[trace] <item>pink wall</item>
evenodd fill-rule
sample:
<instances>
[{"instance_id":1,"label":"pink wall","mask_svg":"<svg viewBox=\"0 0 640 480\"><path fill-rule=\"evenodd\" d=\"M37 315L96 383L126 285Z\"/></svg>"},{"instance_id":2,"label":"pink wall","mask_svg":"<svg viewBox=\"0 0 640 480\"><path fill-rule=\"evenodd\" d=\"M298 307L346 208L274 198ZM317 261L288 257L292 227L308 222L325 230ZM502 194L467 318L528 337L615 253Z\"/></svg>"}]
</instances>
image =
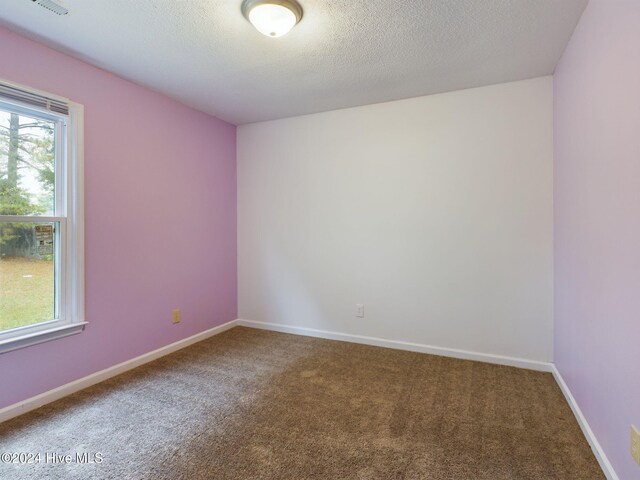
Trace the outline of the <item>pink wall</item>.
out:
<instances>
[{"instance_id":1,"label":"pink wall","mask_svg":"<svg viewBox=\"0 0 640 480\"><path fill-rule=\"evenodd\" d=\"M0 408L40 393L233 319L237 317L236 268L236 195L235 126L182 105L168 98L0 28L0 77L67 97L85 105L85 174L86 318L90 323L82 334L0 355ZM171 322L172 308L181 308L183 321L174 327Z\"/></svg>"},{"instance_id":2,"label":"pink wall","mask_svg":"<svg viewBox=\"0 0 640 480\"><path fill-rule=\"evenodd\" d=\"M630 424L640 427L640 42L640 0L591 0L556 71L555 84L555 361L613 466L621 479L640 478L640 468L630 456Z\"/></svg>"}]
</instances>

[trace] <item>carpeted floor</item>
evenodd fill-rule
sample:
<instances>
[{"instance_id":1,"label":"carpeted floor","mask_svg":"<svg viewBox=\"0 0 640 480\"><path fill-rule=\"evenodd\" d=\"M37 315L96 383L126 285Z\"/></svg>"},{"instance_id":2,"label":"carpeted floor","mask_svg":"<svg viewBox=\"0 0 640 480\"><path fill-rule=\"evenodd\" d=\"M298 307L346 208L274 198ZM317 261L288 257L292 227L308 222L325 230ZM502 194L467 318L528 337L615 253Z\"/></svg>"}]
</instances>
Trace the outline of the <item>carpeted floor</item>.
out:
<instances>
[{"instance_id":1,"label":"carpeted floor","mask_svg":"<svg viewBox=\"0 0 640 480\"><path fill-rule=\"evenodd\" d=\"M488 364L242 328L237 328L0 425L0 452L41 453L40 464L0 464L1 479L292 479L431 479L492 479L603 479L603 475L566 402L550 374ZM52 454L71 454L72 464L53 463ZM85 453L97 463L78 463L74 455Z\"/></svg>"}]
</instances>

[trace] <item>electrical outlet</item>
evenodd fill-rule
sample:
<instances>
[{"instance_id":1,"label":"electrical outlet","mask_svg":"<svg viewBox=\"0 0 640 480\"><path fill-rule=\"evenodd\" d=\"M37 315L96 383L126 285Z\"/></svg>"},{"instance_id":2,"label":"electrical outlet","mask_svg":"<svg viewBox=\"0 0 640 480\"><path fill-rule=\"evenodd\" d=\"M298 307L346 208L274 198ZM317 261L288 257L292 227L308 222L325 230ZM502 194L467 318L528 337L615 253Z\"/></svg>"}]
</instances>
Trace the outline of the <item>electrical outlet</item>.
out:
<instances>
[{"instance_id":1,"label":"electrical outlet","mask_svg":"<svg viewBox=\"0 0 640 480\"><path fill-rule=\"evenodd\" d=\"M632 425L631 428L631 452L633 457L638 464L640 464L640 433L636 427Z\"/></svg>"},{"instance_id":2,"label":"electrical outlet","mask_svg":"<svg viewBox=\"0 0 640 480\"><path fill-rule=\"evenodd\" d=\"M356 317L364 318L364 305L362 304L356 304Z\"/></svg>"},{"instance_id":3,"label":"electrical outlet","mask_svg":"<svg viewBox=\"0 0 640 480\"><path fill-rule=\"evenodd\" d=\"M177 324L180 323L181 319L181 314L180 309L174 309L172 312L172 320L173 324Z\"/></svg>"}]
</instances>

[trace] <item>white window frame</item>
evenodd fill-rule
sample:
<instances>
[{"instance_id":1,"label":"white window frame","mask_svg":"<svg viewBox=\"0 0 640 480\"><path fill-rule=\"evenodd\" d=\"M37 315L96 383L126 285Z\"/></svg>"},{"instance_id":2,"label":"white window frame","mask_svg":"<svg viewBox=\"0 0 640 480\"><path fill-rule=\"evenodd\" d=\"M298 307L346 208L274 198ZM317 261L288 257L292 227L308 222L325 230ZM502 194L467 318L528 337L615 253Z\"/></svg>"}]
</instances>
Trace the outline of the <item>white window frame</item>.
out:
<instances>
[{"instance_id":1,"label":"white window frame","mask_svg":"<svg viewBox=\"0 0 640 480\"><path fill-rule=\"evenodd\" d=\"M67 115L39 108L0 96L0 108L7 109L23 115L46 119L56 123L55 204L55 216L36 216L0 215L0 222L25 222L29 223L56 222L60 226L56 230L56 279L56 319L0 332L0 354L13 350L83 332L86 323L84 313L84 191L83 187L84 139L84 107L65 98L6 81L0 79L0 83L68 105L69 112ZM66 135L66 142L62 141Z\"/></svg>"}]
</instances>

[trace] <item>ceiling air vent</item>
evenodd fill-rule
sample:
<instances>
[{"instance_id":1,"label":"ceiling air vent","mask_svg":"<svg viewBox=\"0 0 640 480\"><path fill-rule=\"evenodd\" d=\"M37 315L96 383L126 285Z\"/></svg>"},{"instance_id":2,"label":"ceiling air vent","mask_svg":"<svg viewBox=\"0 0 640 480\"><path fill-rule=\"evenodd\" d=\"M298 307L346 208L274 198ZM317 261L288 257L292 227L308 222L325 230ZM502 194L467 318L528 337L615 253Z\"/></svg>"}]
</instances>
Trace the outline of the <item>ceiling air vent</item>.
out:
<instances>
[{"instance_id":1,"label":"ceiling air vent","mask_svg":"<svg viewBox=\"0 0 640 480\"><path fill-rule=\"evenodd\" d=\"M57 3L52 0L31 0L36 4L58 15L67 15L69 12L69 10Z\"/></svg>"}]
</instances>

